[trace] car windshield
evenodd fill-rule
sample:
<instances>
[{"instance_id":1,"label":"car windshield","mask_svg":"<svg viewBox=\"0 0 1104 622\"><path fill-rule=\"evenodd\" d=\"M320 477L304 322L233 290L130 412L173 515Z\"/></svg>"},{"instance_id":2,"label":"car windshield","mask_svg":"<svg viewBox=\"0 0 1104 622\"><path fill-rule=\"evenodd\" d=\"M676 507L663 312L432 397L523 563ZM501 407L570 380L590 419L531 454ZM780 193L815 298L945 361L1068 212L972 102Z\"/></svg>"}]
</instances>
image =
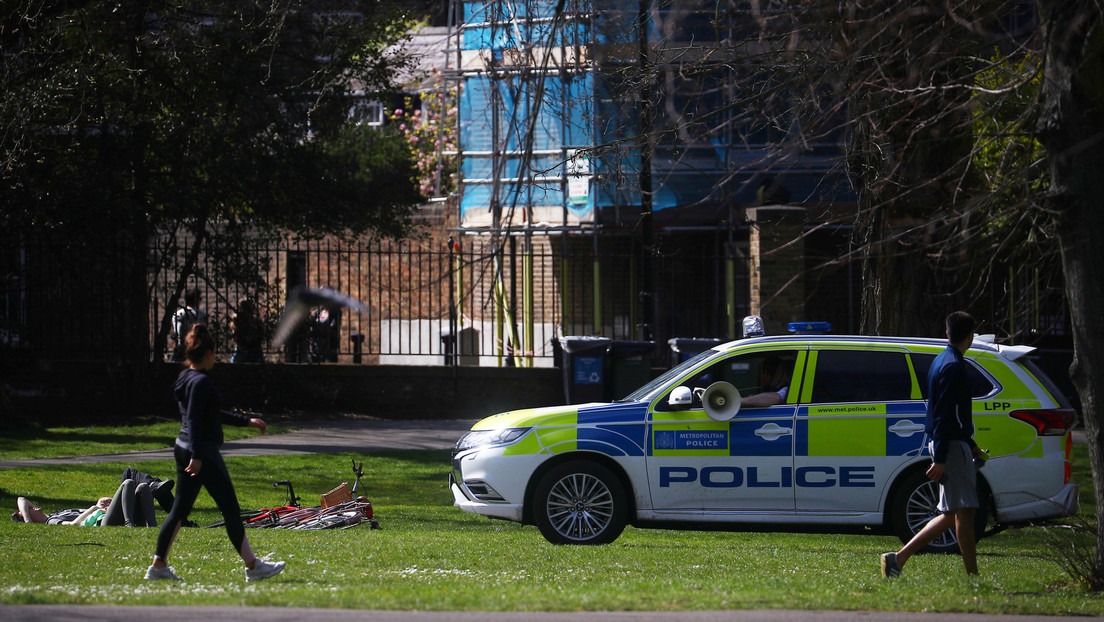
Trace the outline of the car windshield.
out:
<instances>
[{"instance_id":1,"label":"car windshield","mask_svg":"<svg viewBox=\"0 0 1104 622\"><path fill-rule=\"evenodd\" d=\"M672 380L682 376L687 370L696 366L702 361L715 356L719 351L715 349L709 349L690 358L662 374L619 401L623 402L644 401L651 401L662 390L668 386Z\"/></svg>"}]
</instances>

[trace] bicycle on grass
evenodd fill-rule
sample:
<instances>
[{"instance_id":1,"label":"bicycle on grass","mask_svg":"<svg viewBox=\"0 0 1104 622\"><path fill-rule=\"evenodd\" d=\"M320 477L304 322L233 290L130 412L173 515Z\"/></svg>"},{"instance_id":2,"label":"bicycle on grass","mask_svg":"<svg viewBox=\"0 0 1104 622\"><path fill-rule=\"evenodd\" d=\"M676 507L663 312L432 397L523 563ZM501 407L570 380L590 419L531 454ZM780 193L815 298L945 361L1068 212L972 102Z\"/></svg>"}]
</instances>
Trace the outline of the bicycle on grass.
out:
<instances>
[{"instance_id":1,"label":"bicycle on grass","mask_svg":"<svg viewBox=\"0 0 1104 622\"><path fill-rule=\"evenodd\" d=\"M241 515L243 525L248 528L258 528L273 527L277 525L281 517L293 513L302 509L299 496L295 494L293 486L289 480L280 480L273 483L273 487L285 486L287 490L287 500L284 505L270 508L265 508L258 510L242 510ZM218 520L207 527L220 527L225 524L225 520Z\"/></svg>"},{"instance_id":2,"label":"bicycle on grass","mask_svg":"<svg viewBox=\"0 0 1104 622\"><path fill-rule=\"evenodd\" d=\"M282 506L242 512L243 524L248 527L314 530L354 527L367 523L373 530L382 528L374 517L372 505L365 497L357 495L363 473L363 462L352 461L352 470L356 478L351 490L345 482L320 497L321 505L303 507L290 482L284 479L273 483L273 487L286 486L289 500ZM224 526L224 521L218 521L208 527Z\"/></svg>"},{"instance_id":3,"label":"bicycle on grass","mask_svg":"<svg viewBox=\"0 0 1104 622\"><path fill-rule=\"evenodd\" d=\"M357 495L363 473L363 464L352 460L352 471L356 478L353 486L350 490L345 482L321 497L322 503L316 515L302 519L293 525L278 525L277 528L286 528L312 530L339 528L344 529L367 523L373 530L382 528L374 517L372 505L365 497Z\"/></svg>"}]
</instances>

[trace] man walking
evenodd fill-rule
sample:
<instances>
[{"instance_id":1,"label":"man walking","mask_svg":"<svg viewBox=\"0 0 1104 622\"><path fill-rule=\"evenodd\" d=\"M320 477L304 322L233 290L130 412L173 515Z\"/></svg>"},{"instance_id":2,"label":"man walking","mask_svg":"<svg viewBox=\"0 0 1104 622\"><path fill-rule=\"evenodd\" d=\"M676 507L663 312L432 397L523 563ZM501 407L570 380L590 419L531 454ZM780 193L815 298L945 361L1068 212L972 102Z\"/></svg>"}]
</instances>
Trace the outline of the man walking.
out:
<instances>
[{"instance_id":1,"label":"man walking","mask_svg":"<svg viewBox=\"0 0 1104 622\"><path fill-rule=\"evenodd\" d=\"M934 361L928 373L929 387L926 426L933 463L925 473L929 479L940 484L939 516L932 519L899 551L881 554L881 570L884 577L896 577L911 556L925 547L947 529L954 528L967 574L977 574L975 516L979 503L977 491L977 470L985 456L973 440L972 403L966 363L963 356L973 342L975 319L967 313L957 310L946 318L946 329L949 345Z\"/></svg>"}]
</instances>

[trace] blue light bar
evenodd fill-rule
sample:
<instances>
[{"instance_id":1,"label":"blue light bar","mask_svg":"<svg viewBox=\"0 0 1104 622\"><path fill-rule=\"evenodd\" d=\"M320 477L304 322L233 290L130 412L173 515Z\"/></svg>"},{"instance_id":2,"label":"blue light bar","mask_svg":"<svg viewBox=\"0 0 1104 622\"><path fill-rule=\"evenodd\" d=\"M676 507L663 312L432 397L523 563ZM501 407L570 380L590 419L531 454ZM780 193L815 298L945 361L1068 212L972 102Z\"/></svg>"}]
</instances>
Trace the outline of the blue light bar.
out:
<instances>
[{"instance_id":1,"label":"blue light bar","mask_svg":"<svg viewBox=\"0 0 1104 622\"><path fill-rule=\"evenodd\" d=\"M790 322L787 327L789 332L800 335L805 334L825 334L831 332L831 326L830 322L824 321L812 321L810 322Z\"/></svg>"}]
</instances>

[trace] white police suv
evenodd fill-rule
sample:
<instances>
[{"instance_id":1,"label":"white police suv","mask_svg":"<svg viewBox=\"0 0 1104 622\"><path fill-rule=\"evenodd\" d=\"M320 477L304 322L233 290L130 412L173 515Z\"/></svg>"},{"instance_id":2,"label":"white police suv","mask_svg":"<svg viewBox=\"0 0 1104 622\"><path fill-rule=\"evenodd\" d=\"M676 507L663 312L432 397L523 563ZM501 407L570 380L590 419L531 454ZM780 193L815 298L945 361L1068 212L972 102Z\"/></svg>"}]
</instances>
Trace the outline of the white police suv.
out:
<instances>
[{"instance_id":1,"label":"white police suv","mask_svg":"<svg viewBox=\"0 0 1104 622\"><path fill-rule=\"evenodd\" d=\"M718 346L675 367L620 401L506 412L483 419L456 443L450 479L455 504L465 511L534 525L554 544L599 544L614 541L628 524L644 527L726 526L737 530L741 524L864 525L889 528L905 542L934 515L939 490L923 475L931 462L924 429L927 370L947 342L933 339L816 335L750 337ZM1076 415L1055 385L1026 357L1034 348L998 345L979 337L966 355L972 386L975 439L991 458L978 474L983 504L977 521L1005 525L1069 515L1077 511L1078 485L1071 481L1071 430ZM786 387L782 403L763 407L740 406L742 399L760 392L767 372L780 374ZM958 546L951 531L931 545L930 550L953 550Z\"/></svg>"}]
</instances>

